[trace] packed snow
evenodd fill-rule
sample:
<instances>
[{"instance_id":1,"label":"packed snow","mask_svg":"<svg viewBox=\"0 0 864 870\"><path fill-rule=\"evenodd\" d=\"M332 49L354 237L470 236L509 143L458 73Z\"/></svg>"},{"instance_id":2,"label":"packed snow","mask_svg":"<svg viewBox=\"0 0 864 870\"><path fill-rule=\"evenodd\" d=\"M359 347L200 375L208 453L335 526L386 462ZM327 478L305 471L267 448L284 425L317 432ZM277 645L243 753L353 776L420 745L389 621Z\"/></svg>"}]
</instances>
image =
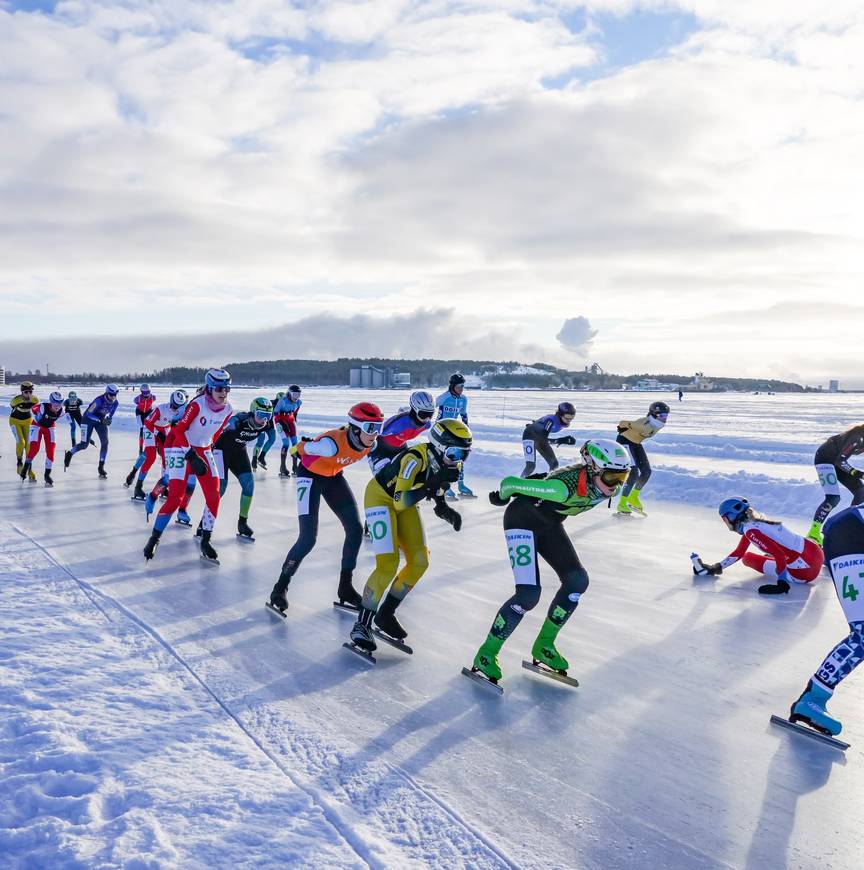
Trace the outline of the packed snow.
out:
<instances>
[{"instance_id":1,"label":"packed snow","mask_svg":"<svg viewBox=\"0 0 864 870\"><path fill-rule=\"evenodd\" d=\"M497 509L484 499L459 502L465 525L458 535L424 508L431 567L399 612L415 651L411 657L382 645L374 669L341 648L353 620L333 609L342 527L324 507L318 543L290 587L287 621L262 607L296 532L293 482L259 470L250 519L257 542L243 543L234 536L240 487L232 479L213 535L222 566L202 563L189 529L169 525L155 560L146 566L140 551L150 530L122 482L137 452L130 390L111 429L107 482L95 478L96 448L80 453L67 473L61 470L69 426L60 421L54 490L17 480L8 426L0 434L0 673L0 864L12 867L482 867L571 868L858 867L864 850L864 786L860 777L864 678L857 672L842 685L831 704L852 747L844 754L769 726L770 713L783 714L846 626L827 575L776 600L757 596L758 576L738 564L718 578L693 578L690 551L716 562L737 543L717 517L716 504L736 494L803 533L821 496L811 461L820 440L864 419L864 397L839 395L685 395L662 432L646 445L656 471L644 494L648 518L619 519L603 506L566 524L592 582L559 642L581 687L564 687L521 669L556 584L551 570L543 569L544 597L502 651L504 696L498 697L460 676L513 587ZM469 392L469 409L477 446L467 465L467 481L480 496L522 466L521 429L567 397L576 403L576 438L614 435L617 420L641 416L656 393ZM371 398L390 414L408 397L397 393L307 388L299 428L311 434L340 422L351 402ZM276 390L233 390L236 408ZM348 471L358 502L369 474L364 466ZM355 576L360 587L374 560L365 546ZM3 413L15 390L0 388Z\"/></svg>"}]
</instances>

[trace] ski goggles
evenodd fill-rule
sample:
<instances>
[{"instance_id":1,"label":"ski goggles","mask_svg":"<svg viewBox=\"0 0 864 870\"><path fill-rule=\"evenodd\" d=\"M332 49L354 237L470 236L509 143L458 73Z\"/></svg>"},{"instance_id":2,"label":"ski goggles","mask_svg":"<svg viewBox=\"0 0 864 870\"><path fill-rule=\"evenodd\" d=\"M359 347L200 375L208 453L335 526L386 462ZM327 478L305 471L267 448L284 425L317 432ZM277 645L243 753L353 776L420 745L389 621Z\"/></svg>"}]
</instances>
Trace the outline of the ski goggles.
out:
<instances>
[{"instance_id":1,"label":"ski goggles","mask_svg":"<svg viewBox=\"0 0 864 870\"><path fill-rule=\"evenodd\" d=\"M383 421L359 421L351 420L351 424L357 427L365 434L372 434L379 435L383 426Z\"/></svg>"},{"instance_id":2,"label":"ski goggles","mask_svg":"<svg viewBox=\"0 0 864 870\"><path fill-rule=\"evenodd\" d=\"M420 420L431 420L434 415L434 411L426 410L414 411L416 417Z\"/></svg>"},{"instance_id":3,"label":"ski goggles","mask_svg":"<svg viewBox=\"0 0 864 870\"><path fill-rule=\"evenodd\" d=\"M629 474L629 469L622 470L608 469L604 469L600 472L599 477L603 484L609 487L614 487L623 484L626 480Z\"/></svg>"},{"instance_id":4,"label":"ski goggles","mask_svg":"<svg viewBox=\"0 0 864 870\"><path fill-rule=\"evenodd\" d=\"M271 419L272 415L272 411L262 410L256 410L253 412L255 421L261 424L265 424Z\"/></svg>"},{"instance_id":5,"label":"ski goggles","mask_svg":"<svg viewBox=\"0 0 864 870\"><path fill-rule=\"evenodd\" d=\"M453 463L465 460L466 459L470 451L464 448L453 446L445 448L443 456L444 455L445 460Z\"/></svg>"}]
</instances>

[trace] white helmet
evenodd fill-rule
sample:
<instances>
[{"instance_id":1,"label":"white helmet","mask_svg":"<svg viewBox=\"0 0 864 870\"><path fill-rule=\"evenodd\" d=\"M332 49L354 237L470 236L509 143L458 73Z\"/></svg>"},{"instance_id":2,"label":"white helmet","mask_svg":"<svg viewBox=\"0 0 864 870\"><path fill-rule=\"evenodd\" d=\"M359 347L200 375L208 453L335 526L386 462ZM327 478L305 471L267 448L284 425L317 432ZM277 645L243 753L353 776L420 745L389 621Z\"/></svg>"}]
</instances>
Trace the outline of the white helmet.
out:
<instances>
[{"instance_id":1,"label":"white helmet","mask_svg":"<svg viewBox=\"0 0 864 870\"><path fill-rule=\"evenodd\" d=\"M610 439L599 438L597 439L590 439L584 443L580 450L581 454L586 466L599 472L604 470L629 471L632 464L630 454L622 445Z\"/></svg>"},{"instance_id":2,"label":"white helmet","mask_svg":"<svg viewBox=\"0 0 864 870\"><path fill-rule=\"evenodd\" d=\"M171 393L170 403L173 408L179 408L188 403L188 398L186 392L182 389L178 389Z\"/></svg>"},{"instance_id":3,"label":"white helmet","mask_svg":"<svg viewBox=\"0 0 864 870\"><path fill-rule=\"evenodd\" d=\"M425 391L419 390L411 393L409 401L411 410L417 419L431 419L435 411L435 404L431 395Z\"/></svg>"},{"instance_id":4,"label":"white helmet","mask_svg":"<svg viewBox=\"0 0 864 870\"><path fill-rule=\"evenodd\" d=\"M62 404L63 399L62 394L57 391L52 391L49 396L49 403L56 405Z\"/></svg>"},{"instance_id":5,"label":"white helmet","mask_svg":"<svg viewBox=\"0 0 864 870\"><path fill-rule=\"evenodd\" d=\"M611 497L619 486L623 485L628 477L631 466L631 458L629 452L622 445L610 439L589 439L582 447L580 452L584 460L588 475L594 479L595 485L603 495Z\"/></svg>"}]
</instances>

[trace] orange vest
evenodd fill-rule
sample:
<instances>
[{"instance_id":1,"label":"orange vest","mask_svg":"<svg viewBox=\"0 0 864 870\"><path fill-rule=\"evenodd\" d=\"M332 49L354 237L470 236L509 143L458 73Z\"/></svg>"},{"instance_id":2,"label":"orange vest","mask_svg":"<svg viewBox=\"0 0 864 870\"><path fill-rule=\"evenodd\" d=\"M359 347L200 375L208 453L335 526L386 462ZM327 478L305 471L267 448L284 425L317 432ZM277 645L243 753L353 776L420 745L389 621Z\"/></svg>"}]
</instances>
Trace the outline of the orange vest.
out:
<instances>
[{"instance_id":1,"label":"orange vest","mask_svg":"<svg viewBox=\"0 0 864 870\"><path fill-rule=\"evenodd\" d=\"M335 455L328 457L312 455L307 455L305 451L306 443L301 441L298 446L297 451L305 468L321 476L331 477L341 473L348 466L362 459L371 451L374 447L363 447L359 451L352 447L349 441L347 426L338 429L330 430L315 438L313 443L325 438L329 438L336 443L337 451Z\"/></svg>"}]
</instances>

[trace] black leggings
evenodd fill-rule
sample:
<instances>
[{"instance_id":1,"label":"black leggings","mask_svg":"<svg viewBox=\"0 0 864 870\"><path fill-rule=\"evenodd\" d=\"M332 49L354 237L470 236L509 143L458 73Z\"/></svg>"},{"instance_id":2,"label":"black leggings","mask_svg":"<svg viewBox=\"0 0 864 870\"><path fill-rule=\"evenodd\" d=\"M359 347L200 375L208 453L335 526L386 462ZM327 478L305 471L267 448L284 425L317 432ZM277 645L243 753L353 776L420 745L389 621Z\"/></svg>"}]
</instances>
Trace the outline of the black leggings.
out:
<instances>
[{"instance_id":1,"label":"black leggings","mask_svg":"<svg viewBox=\"0 0 864 870\"><path fill-rule=\"evenodd\" d=\"M550 472L556 469L559 464L549 440L543 440L531 439L530 426L523 432L523 441L529 440L533 440L535 457L538 454L547 464ZM520 477L526 478L534 473L536 466L536 461L527 460Z\"/></svg>"},{"instance_id":2,"label":"black leggings","mask_svg":"<svg viewBox=\"0 0 864 870\"><path fill-rule=\"evenodd\" d=\"M645 486L651 475L652 471L646 452L641 443L631 442L623 436L619 434L615 440L629 450L633 462L633 466L622 491L622 495L628 495L635 488L640 490Z\"/></svg>"},{"instance_id":3,"label":"black leggings","mask_svg":"<svg viewBox=\"0 0 864 870\"><path fill-rule=\"evenodd\" d=\"M308 512L299 516L299 536L287 555L282 568L283 575L293 576L302 561L314 547L317 540L320 503L322 498L340 521L345 533L340 570L350 572L354 570L363 537L363 531L355 498L343 474L339 473L331 477L320 476L305 469L297 479L299 487L306 478L313 480L306 496L308 500Z\"/></svg>"},{"instance_id":4,"label":"black leggings","mask_svg":"<svg viewBox=\"0 0 864 870\"><path fill-rule=\"evenodd\" d=\"M507 638L518 625L525 613L533 609L539 602L541 591L538 555L555 570L561 585L550 603L547 615L554 624L563 625L573 613L581 595L588 589L589 577L563 527L565 516L534 507L537 500L517 495L509 504L504 515L504 530L519 529L533 532L534 540L533 569L534 583L516 583L514 595L501 606L493 624L492 633L503 640Z\"/></svg>"}]
</instances>

